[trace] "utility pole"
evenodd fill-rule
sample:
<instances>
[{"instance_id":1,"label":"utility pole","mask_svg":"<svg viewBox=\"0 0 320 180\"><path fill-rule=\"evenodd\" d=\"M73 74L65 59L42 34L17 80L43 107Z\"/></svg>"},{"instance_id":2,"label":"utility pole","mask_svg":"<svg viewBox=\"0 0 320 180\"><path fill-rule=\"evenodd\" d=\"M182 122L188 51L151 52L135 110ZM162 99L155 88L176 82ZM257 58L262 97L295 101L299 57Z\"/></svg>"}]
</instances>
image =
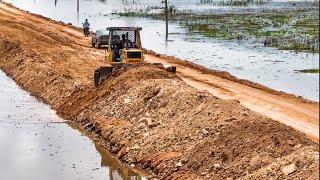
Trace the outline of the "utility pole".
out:
<instances>
[{"instance_id":1,"label":"utility pole","mask_svg":"<svg viewBox=\"0 0 320 180\"><path fill-rule=\"evenodd\" d=\"M165 39L167 42L168 38L168 2L167 1L169 0L165 0L165 19L166 23L165 21L166 25L166 39Z\"/></svg>"},{"instance_id":2,"label":"utility pole","mask_svg":"<svg viewBox=\"0 0 320 180\"><path fill-rule=\"evenodd\" d=\"M77 12L79 12L79 0L77 0Z\"/></svg>"},{"instance_id":3,"label":"utility pole","mask_svg":"<svg viewBox=\"0 0 320 180\"><path fill-rule=\"evenodd\" d=\"M79 24L79 0L77 0L77 18Z\"/></svg>"}]
</instances>

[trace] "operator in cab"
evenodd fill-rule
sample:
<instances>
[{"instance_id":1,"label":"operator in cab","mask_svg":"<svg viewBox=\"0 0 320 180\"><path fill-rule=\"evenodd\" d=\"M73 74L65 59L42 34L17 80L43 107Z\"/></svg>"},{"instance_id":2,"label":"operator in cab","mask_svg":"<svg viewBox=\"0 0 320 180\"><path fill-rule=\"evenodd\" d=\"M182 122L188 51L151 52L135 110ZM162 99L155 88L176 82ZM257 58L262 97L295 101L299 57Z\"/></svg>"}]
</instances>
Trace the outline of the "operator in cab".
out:
<instances>
[{"instance_id":1,"label":"operator in cab","mask_svg":"<svg viewBox=\"0 0 320 180\"><path fill-rule=\"evenodd\" d=\"M120 45L120 49L122 49L126 47L126 35L124 34L121 35Z\"/></svg>"},{"instance_id":2,"label":"operator in cab","mask_svg":"<svg viewBox=\"0 0 320 180\"><path fill-rule=\"evenodd\" d=\"M84 23L82 23L83 27L83 31L85 36L88 37L89 33L90 23L89 25L88 18L87 20L86 18Z\"/></svg>"}]
</instances>

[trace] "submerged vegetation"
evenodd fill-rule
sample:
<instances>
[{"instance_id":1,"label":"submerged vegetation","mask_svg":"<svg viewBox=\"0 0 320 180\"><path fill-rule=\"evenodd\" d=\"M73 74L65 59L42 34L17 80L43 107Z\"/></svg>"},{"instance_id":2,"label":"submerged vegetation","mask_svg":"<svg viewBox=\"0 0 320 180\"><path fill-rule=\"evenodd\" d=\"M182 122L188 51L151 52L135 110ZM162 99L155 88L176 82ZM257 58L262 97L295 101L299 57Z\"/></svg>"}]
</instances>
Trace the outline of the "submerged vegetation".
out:
<instances>
[{"instance_id":1,"label":"submerged vegetation","mask_svg":"<svg viewBox=\"0 0 320 180\"><path fill-rule=\"evenodd\" d=\"M225 15L214 15L198 17L194 16L189 16L185 21L181 21L180 24L188 29L192 33L200 33L206 36L223 38L227 39L250 40L261 42L266 46L276 47L280 49L315 52L319 52L319 17L317 13L312 11L310 12L301 12L297 15L295 12L287 13L265 13L257 15L250 14L242 15L235 14Z\"/></svg>"},{"instance_id":2,"label":"submerged vegetation","mask_svg":"<svg viewBox=\"0 0 320 180\"><path fill-rule=\"evenodd\" d=\"M293 3L292 8L288 8L273 10L263 10L255 12L235 13L231 11L227 13L218 14L202 14L183 11L180 11L172 5L169 10L170 15L169 16L171 21L177 22L188 30L189 33L197 33L208 37L221 38L231 40L246 41L253 41L262 43L266 46L275 47L279 49L286 50L305 51L319 53L319 5L317 2L312 2L314 4L304 7L300 5L297 9ZM131 16L148 17L158 19L163 19L164 17L162 11L155 12L148 9L141 11L138 12L127 10L121 13L116 13L122 16ZM236 5L242 5L237 1ZM248 1L243 1L244 3L248 3ZM263 3L263 1L259 1L259 3ZM230 1L235 3L236 1Z\"/></svg>"},{"instance_id":3,"label":"submerged vegetation","mask_svg":"<svg viewBox=\"0 0 320 180\"><path fill-rule=\"evenodd\" d=\"M319 69L305 69L303 70L298 70L298 72L305 73L318 73L319 75L320 71Z\"/></svg>"}]
</instances>

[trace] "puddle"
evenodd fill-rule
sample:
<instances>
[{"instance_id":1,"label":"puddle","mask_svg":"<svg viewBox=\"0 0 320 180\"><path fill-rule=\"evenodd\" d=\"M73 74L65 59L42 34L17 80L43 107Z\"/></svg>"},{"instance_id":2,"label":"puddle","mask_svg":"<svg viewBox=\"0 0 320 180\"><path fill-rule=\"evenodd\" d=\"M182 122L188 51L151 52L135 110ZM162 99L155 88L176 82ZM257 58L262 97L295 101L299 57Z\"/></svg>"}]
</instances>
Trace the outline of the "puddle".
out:
<instances>
[{"instance_id":1,"label":"puddle","mask_svg":"<svg viewBox=\"0 0 320 180\"><path fill-rule=\"evenodd\" d=\"M103 29L109 26L139 26L143 27L142 36L142 42L144 47L159 53L170 55L196 63L204 66L210 68L227 71L238 77L262 84L271 88L301 96L312 100L319 101L319 74L310 74L298 73L294 70L309 69L314 69L319 67L319 54L305 53L298 53L287 51L278 50L274 48L267 48L260 44L248 42L246 43L240 43L233 41L228 41L204 37L200 35L191 35L177 23L169 23L169 36L170 42L165 42L165 27L163 21L146 18L124 17L120 17L112 13L133 9L138 10L147 8L164 6L159 1L155 0L146 1L138 0L133 1L101 0L80 0L80 9L77 13L77 8L76 1L62 0L51 1L47 0L38 1L30 0L3 0L11 3L19 8L57 20L80 26L83 20L88 18L92 26L92 30ZM247 6L234 7L229 5L223 6L219 0L199 1L201 0L171 0L169 5L174 5L180 10L212 14L222 12L234 12L235 8L245 12L258 12L266 8L281 9L292 8L293 5L298 8L309 1L299 1L273 0L260 4L253 3Z\"/></svg>"},{"instance_id":2,"label":"puddle","mask_svg":"<svg viewBox=\"0 0 320 180\"><path fill-rule=\"evenodd\" d=\"M27 179L40 180L47 179L45 180L96 179L145 179L117 161L110 153L102 148L76 129L74 129L57 116L54 111L44 104L38 101L16 85L13 80L8 77L0 70L0 163L0 179L9 179L22 180Z\"/></svg>"}]
</instances>

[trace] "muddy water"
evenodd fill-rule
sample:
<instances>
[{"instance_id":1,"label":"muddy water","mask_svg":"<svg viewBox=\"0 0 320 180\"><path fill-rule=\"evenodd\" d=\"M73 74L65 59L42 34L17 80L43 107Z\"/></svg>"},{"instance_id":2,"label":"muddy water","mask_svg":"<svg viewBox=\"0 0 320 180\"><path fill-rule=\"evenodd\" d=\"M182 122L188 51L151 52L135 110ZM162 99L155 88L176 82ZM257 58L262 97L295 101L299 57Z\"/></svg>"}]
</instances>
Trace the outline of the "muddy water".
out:
<instances>
[{"instance_id":1,"label":"muddy water","mask_svg":"<svg viewBox=\"0 0 320 180\"><path fill-rule=\"evenodd\" d=\"M63 120L58 117L53 110L46 105L38 101L20 88L9 78L0 70L0 169L0 180L22 180L26 179L39 180L51 180L92 179L144 179L121 164L109 153L99 146L94 144L90 139L77 130L72 128Z\"/></svg>"},{"instance_id":2,"label":"muddy water","mask_svg":"<svg viewBox=\"0 0 320 180\"><path fill-rule=\"evenodd\" d=\"M142 39L145 48L153 50L157 52L175 56L214 69L227 71L238 77L250 80L267 86L274 89L287 92L317 101L319 100L319 74L300 74L295 70L319 68L319 54L290 52L264 47L260 44L240 43L233 41L227 41L203 37L199 35L193 35L187 34L186 30L175 23L170 23L170 42L164 42L164 22L146 18L119 17L111 12L122 12L130 10L142 10L146 8L163 6L160 1L154 0L137 0L131 1L121 0L99 0L80 0L80 7L77 13L77 8L76 1L64 0L48 1L50 0L4 0L20 8L28 11L46 16L53 19L71 23L77 26L81 26L81 22L87 17L92 25L92 30L102 29L108 26L143 26ZM222 6L219 0L206 1L194 0L171 0L170 5L175 5L179 10L188 11L194 11L200 13L239 12L258 12L264 9L285 9L292 8L292 3L285 0L274 0L260 5L254 4L243 7ZM303 2L297 0L294 6L304 6Z\"/></svg>"}]
</instances>

